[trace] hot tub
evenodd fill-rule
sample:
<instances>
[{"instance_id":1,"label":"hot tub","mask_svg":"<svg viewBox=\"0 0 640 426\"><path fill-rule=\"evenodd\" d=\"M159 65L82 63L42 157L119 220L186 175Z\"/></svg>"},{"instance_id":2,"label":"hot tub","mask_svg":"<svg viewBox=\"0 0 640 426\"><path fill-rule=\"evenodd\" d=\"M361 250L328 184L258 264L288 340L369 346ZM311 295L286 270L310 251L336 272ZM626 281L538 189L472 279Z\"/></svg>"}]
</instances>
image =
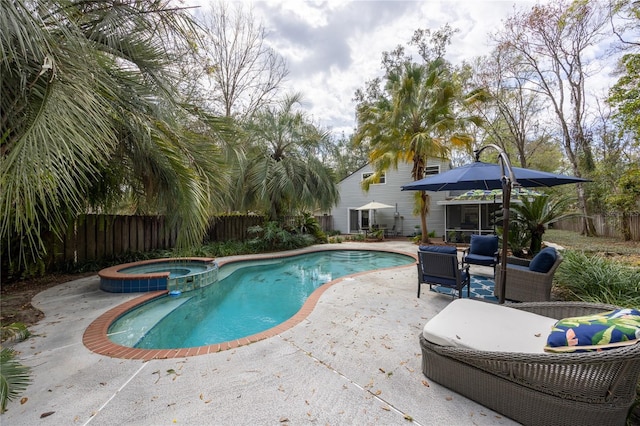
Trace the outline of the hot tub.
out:
<instances>
[{"instance_id":1,"label":"hot tub","mask_svg":"<svg viewBox=\"0 0 640 426\"><path fill-rule=\"evenodd\" d=\"M123 264L103 269L99 272L100 280L100 289L107 292L120 293L143 292L164 290L181 292L195 289L206 286L217 281L218 267L213 258L169 258L167 259L156 259Z\"/></svg>"}]
</instances>

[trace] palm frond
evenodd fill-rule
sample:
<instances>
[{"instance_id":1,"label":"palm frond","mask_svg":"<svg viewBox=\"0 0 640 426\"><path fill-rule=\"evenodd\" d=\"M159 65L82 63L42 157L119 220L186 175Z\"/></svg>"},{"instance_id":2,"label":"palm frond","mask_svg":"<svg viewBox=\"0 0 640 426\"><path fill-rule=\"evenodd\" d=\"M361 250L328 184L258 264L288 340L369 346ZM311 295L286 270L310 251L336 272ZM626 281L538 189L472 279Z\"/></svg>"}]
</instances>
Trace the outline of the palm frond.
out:
<instances>
[{"instance_id":1,"label":"palm frond","mask_svg":"<svg viewBox=\"0 0 640 426\"><path fill-rule=\"evenodd\" d=\"M183 225L179 241L197 242L212 210L224 204L220 189L228 185L220 144L225 127L211 120L198 122L201 129L190 129L190 124L203 118L184 105L172 60L176 54L189 47L197 33L192 18L167 1L142 2L135 0L94 2L90 1L45 0L38 2L3 2L0 66L0 105L3 112L0 130L1 167L0 174L0 237L21 236L28 240L35 257L44 249L40 236L43 227L55 232L64 229L67 218L85 212L89 204L97 209L114 205L128 196L136 197L136 205L168 213Z\"/></svg>"},{"instance_id":2,"label":"palm frond","mask_svg":"<svg viewBox=\"0 0 640 426\"><path fill-rule=\"evenodd\" d=\"M0 326L0 341L20 341L24 340L30 336L30 333L26 325L22 323L12 323L5 326Z\"/></svg>"},{"instance_id":3,"label":"palm frond","mask_svg":"<svg viewBox=\"0 0 640 426\"><path fill-rule=\"evenodd\" d=\"M7 403L20 395L27 387L31 381L30 376L30 368L21 364L15 360L15 351L8 348L2 348L0 351L0 413L5 412Z\"/></svg>"}]
</instances>

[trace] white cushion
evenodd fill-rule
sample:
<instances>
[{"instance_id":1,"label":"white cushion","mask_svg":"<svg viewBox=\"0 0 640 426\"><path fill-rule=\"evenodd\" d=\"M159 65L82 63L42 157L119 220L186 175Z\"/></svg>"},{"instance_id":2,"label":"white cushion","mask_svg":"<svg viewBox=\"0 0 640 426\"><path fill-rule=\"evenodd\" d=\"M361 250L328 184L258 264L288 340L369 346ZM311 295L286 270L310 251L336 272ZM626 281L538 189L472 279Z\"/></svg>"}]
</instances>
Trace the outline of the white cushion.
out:
<instances>
[{"instance_id":1,"label":"white cushion","mask_svg":"<svg viewBox=\"0 0 640 426\"><path fill-rule=\"evenodd\" d=\"M547 336L557 320L517 309L481 301L466 299L456 299L424 325L423 335L427 341L443 346L450 346L485 351L528 353L544 353Z\"/></svg>"}]
</instances>

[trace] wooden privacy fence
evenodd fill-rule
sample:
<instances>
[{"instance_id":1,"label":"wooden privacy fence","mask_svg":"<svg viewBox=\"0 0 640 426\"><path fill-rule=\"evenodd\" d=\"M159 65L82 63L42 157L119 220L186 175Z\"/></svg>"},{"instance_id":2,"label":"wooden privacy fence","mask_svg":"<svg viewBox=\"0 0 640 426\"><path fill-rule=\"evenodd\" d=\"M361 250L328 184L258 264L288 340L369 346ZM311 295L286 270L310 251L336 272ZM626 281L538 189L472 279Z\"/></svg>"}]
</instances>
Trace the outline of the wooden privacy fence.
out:
<instances>
[{"instance_id":1,"label":"wooden privacy fence","mask_svg":"<svg viewBox=\"0 0 640 426\"><path fill-rule=\"evenodd\" d=\"M208 241L226 241L230 240L243 241L252 237L247 231L249 227L263 224L265 219L262 215L227 215L215 217L211 222L207 233Z\"/></svg>"},{"instance_id":2,"label":"wooden privacy fence","mask_svg":"<svg viewBox=\"0 0 640 426\"><path fill-rule=\"evenodd\" d=\"M53 254L55 263L82 262L113 257L128 252L143 252L158 249L168 249L174 247L177 237L177 226L170 226L163 216L135 216L88 214L79 216L69 227L61 240L55 239L52 243L53 249L48 251Z\"/></svg>"},{"instance_id":3,"label":"wooden privacy fence","mask_svg":"<svg viewBox=\"0 0 640 426\"><path fill-rule=\"evenodd\" d=\"M179 230L178 225L171 225L164 216L136 216L89 214L79 217L69 228L61 240L51 238L47 250L55 263L80 263L94 260L107 259L129 252L145 252L160 249L172 249L175 245ZM263 224L265 219L259 215L223 215L212 220L205 237L205 241L243 241L251 238L247 231L249 227ZM331 216L317 216L324 231L331 229Z\"/></svg>"},{"instance_id":4,"label":"wooden privacy fence","mask_svg":"<svg viewBox=\"0 0 640 426\"><path fill-rule=\"evenodd\" d=\"M333 219L331 215L325 215L321 216L315 216L316 220L318 221L321 228L325 233L328 232L333 231Z\"/></svg>"},{"instance_id":5,"label":"wooden privacy fence","mask_svg":"<svg viewBox=\"0 0 640 426\"><path fill-rule=\"evenodd\" d=\"M599 214L591 216L597 233L600 236L615 238L623 238L621 223L622 223L622 215L618 214L606 215ZM581 218L575 217L561 220L553 224L553 229L567 230L577 232L582 232ZM634 214L629 217L631 239L634 241L640 241L640 214Z\"/></svg>"}]
</instances>

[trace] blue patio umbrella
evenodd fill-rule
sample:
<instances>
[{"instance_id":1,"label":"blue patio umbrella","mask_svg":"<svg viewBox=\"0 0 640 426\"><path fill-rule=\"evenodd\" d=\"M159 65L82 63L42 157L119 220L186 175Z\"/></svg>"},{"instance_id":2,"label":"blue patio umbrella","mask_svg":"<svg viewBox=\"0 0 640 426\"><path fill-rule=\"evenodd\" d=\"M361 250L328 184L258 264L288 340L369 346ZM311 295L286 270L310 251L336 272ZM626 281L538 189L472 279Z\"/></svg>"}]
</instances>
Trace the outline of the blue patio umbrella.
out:
<instances>
[{"instance_id":1,"label":"blue patio umbrella","mask_svg":"<svg viewBox=\"0 0 640 426\"><path fill-rule=\"evenodd\" d=\"M504 175L499 164L492 164L479 161L475 162L435 175L402 186L402 190L415 190L438 191L483 189L487 190L502 189L502 179ZM565 184L583 182L588 182L588 180L576 177L516 167L512 167L514 177L520 187L550 187Z\"/></svg>"},{"instance_id":2,"label":"blue patio umbrella","mask_svg":"<svg viewBox=\"0 0 640 426\"><path fill-rule=\"evenodd\" d=\"M503 235L508 235L509 225L509 210L512 187L549 187L571 183L590 182L586 179L511 166L507 155L501 148L490 143L475 152L476 161L472 163L401 186L402 190L440 191L482 189L486 190L501 189L504 196L502 200L503 220ZM502 289L499 303L504 303L506 276L507 249L505 240L503 239L501 258L501 267L500 272ZM499 164L492 164L479 161L480 152L489 147L499 151Z\"/></svg>"}]
</instances>

